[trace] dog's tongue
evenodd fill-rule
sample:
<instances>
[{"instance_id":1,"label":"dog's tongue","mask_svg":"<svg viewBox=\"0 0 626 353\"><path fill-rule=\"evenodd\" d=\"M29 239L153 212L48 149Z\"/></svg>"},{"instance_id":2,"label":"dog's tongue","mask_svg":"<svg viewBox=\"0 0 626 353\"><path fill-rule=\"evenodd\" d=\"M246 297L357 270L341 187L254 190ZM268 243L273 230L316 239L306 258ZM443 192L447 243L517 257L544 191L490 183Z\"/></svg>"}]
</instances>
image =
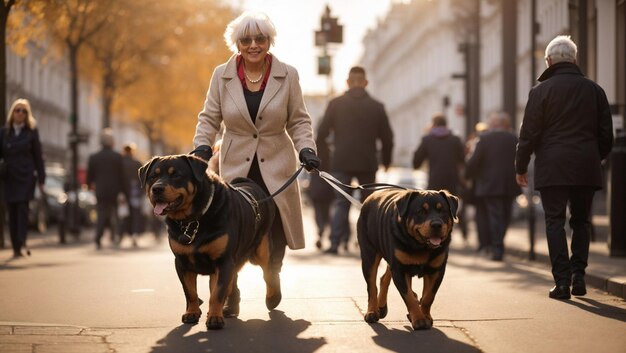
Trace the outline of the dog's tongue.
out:
<instances>
[{"instance_id":1,"label":"dog's tongue","mask_svg":"<svg viewBox=\"0 0 626 353\"><path fill-rule=\"evenodd\" d=\"M434 245L440 245L441 241L441 238L437 237L430 237L429 240L430 243Z\"/></svg>"},{"instance_id":2,"label":"dog's tongue","mask_svg":"<svg viewBox=\"0 0 626 353\"><path fill-rule=\"evenodd\" d=\"M168 205L167 203L156 203L154 207L154 214L158 216L163 214L165 209Z\"/></svg>"}]
</instances>

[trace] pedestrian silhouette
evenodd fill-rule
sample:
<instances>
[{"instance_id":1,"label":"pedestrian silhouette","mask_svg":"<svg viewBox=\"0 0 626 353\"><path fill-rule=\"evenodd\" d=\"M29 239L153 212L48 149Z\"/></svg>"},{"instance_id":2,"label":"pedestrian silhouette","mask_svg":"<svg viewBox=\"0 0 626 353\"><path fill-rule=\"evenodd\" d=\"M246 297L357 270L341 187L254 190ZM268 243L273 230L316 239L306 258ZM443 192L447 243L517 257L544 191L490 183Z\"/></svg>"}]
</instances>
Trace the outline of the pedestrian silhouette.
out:
<instances>
[{"instance_id":1,"label":"pedestrian silhouette","mask_svg":"<svg viewBox=\"0 0 626 353\"><path fill-rule=\"evenodd\" d=\"M144 193L141 187L140 182L137 176L139 169L143 164L133 156L136 149L136 144L132 143L124 145L123 150L122 164L123 168L125 185L125 194L129 197L125 200L128 211L127 215L120 220L120 232L119 236L121 241L125 233L131 236L133 247L137 247L137 239L142 232L144 227L143 207L144 201Z\"/></svg>"},{"instance_id":2,"label":"pedestrian silhouette","mask_svg":"<svg viewBox=\"0 0 626 353\"><path fill-rule=\"evenodd\" d=\"M427 159L428 163L428 189L435 190L445 189L457 196L462 178L460 178L464 165L464 147L460 138L452 133L449 128L448 130L446 117L440 113L435 113L432 117L432 124L428 133L423 137L421 142L414 154L413 161L413 168L418 170Z\"/></svg>"},{"instance_id":3,"label":"pedestrian silhouette","mask_svg":"<svg viewBox=\"0 0 626 353\"><path fill-rule=\"evenodd\" d=\"M489 119L489 129L478 137L475 148L466 164L466 175L474 180L475 194L481 204L480 208L485 211L487 223L485 239L491 244L492 260L502 262L504 253L504 238L511 220L512 206L514 198L522 192L515 180L515 173L514 162L517 140L516 135L511 132L510 119L506 113L501 112L491 115Z\"/></svg>"},{"instance_id":4,"label":"pedestrian silhouette","mask_svg":"<svg viewBox=\"0 0 626 353\"><path fill-rule=\"evenodd\" d=\"M316 173L312 173L310 176L309 185L307 189L307 194L313 206L315 220L317 229L318 239L316 242L316 247L320 250L323 246L323 241L325 230L330 227L331 213L331 206L335 196L333 188ZM319 170L326 171L330 163L330 152L327 144L323 143L324 144L318 144L318 155L322 161Z\"/></svg>"},{"instance_id":5,"label":"pedestrian silhouette","mask_svg":"<svg viewBox=\"0 0 626 353\"><path fill-rule=\"evenodd\" d=\"M613 145L612 115L605 92L599 85L584 76L576 64L577 46L568 36L557 36L547 46L545 52L546 69L538 79L539 83L530 90L518 141L515 163L517 183L521 186L528 186L528 167L531 155L535 153L534 186L540 193L545 216L546 235L555 285L549 292L549 297L555 299L569 299L572 295L586 295L585 272L587 265L591 232L591 209L595 191L602 188L603 183L601 161L607 157ZM566 212L568 205L570 213L569 224L572 230L571 253L570 258L565 230Z\"/></svg>"},{"instance_id":6,"label":"pedestrian silhouette","mask_svg":"<svg viewBox=\"0 0 626 353\"><path fill-rule=\"evenodd\" d=\"M330 170L332 175L341 182L349 185L355 178L360 184L373 183L380 163L386 171L392 162L393 133L383 104L370 96L366 90L368 83L365 70L361 67L355 66L350 69L347 81L348 89L344 94L331 100L328 105L318 131L317 145L329 144L327 140L332 133L333 150L331 154ZM337 255L339 246L342 242L346 251L349 239L351 227L349 219L350 203L341 193L335 192L330 238L331 246L324 252ZM372 193L368 190L361 190L361 202ZM381 145L381 161L378 160L377 142ZM345 188L345 192L351 195L353 190Z\"/></svg>"},{"instance_id":7,"label":"pedestrian silhouette","mask_svg":"<svg viewBox=\"0 0 626 353\"><path fill-rule=\"evenodd\" d=\"M35 186L38 185L42 195L45 195L44 183L46 178L42 148L36 121L33 115L31 105L27 99L17 99L12 104L7 119L6 126L0 129L0 159L4 160L1 173L4 183L4 197L2 201L6 203L9 219L9 229L13 251L13 258L23 257L22 249L26 250L26 255L32 255L27 247L27 242L29 207L29 201L34 198Z\"/></svg>"},{"instance_id":8,"label":"pedestrian silhouette","mask_svg":"<svg viewBox=\"0 0 626 353\"><path fill-rule=\"evenodd\" d=\"M115 245L119 244L120 239L116 235L118 228L118 195L122 193L126 194L123 163L121 154L113 150L114 142L113 131L109 128L105 128L100 135L101 150L91 155L88 160L87 179L87 183L91 189L95 191L97 202L96 210L97 212L97 218L95 240L96 248L101 250L101 239L106 228L109 228L111 235L111 240Z\"/></svg>"}]
</instances>

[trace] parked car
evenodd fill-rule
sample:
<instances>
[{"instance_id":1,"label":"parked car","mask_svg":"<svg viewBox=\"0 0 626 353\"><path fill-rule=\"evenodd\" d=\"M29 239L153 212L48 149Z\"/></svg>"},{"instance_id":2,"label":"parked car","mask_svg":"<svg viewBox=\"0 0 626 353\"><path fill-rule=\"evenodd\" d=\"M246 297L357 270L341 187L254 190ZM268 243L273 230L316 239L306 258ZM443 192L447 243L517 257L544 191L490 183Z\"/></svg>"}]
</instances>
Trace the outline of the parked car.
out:
<instances>
[{"instance_id":1,"label":"parked car","mask_svg":"<svg viewBox=\"0 0 626 353\"><path fill-rule=\"evenodd\" d=\"M65 214L66 210L75 199L73 191L66 192L67 186L67 174L65 170L62 166L56 164L46 165L45 195L41 195L39 188L35 188L35 197L30 203L29 223L34 229L41 233L46 232L49 224L65 220ZM94 193L83 186L79 191L78 198L80 221L80 225L89 226L95 224L96 218L96 199Z\"/></svg>"}]
</instances>

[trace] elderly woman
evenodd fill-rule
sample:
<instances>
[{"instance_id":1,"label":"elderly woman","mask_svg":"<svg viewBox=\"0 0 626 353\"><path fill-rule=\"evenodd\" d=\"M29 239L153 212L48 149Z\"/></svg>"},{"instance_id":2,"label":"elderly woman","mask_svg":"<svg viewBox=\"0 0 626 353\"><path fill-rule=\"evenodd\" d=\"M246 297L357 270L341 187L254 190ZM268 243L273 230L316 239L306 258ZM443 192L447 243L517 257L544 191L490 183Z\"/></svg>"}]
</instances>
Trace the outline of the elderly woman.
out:
<instances>
[{"instance_id":1,"label":"elderly woman","mask_svg":"<svg viewBox=\"0 0 626 353\"><path fill-rule=\"evenodd\" d=\"M4 187L5 185L4 200L7 205L9 216L9 226L12 245L15 258L22 257L22 248L26 248L29 207L29 201L34 198L35 185L39 185L43 194L44 189L45 171L41 144L36 124L29 101L25 99L16 99L10 108L5 128L0 129L0 159L4 159L5 164ZM30 255L30 250L25 251Z\"/></svg>"},{"instance_id":2,"label":"elderly woman","mask_svg":"<svg viewBox=\"0 0 626 353\"><path fill-rule=\"evenodd\" d=\"M192 153L206 160L210 159L213 145L222 124L224 128L219 158L220 174L227 182L237 177L248 177L257 183L269 193L273 193L281 187L297 169L298 163L296 151L308 170L319 167L320 161L316 155L310 116L306 110L296 69L280 61L268 51L274 43L276 35L275 26L266 15L261 13L245 12L227 25L224 37L227 44L235 54L225 63L217 67L214 71L203 108L199 115L193 142L195 149ZM292 249L301 249L305 246L299 185L295 182L274 197L279 212L272 228L270 261L276 275L272 280L274 288L278 288L278 293L265 303L269 310L273 310L281 301L279 274L287 245ZM233 316L238 314L239 292L235 282L225 308L225 316Z\"/></svg>"}]
</instances>

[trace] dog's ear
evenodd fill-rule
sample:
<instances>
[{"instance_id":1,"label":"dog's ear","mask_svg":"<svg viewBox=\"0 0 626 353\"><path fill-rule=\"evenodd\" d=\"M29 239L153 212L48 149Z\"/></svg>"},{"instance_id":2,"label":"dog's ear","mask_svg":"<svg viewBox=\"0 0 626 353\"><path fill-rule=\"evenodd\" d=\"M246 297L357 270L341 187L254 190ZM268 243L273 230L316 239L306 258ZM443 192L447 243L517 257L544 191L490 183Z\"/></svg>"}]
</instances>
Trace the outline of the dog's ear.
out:
<instances>
[{"instance_id":1,"label":"dog's ear","mask_svg":"<svg viewBox=\"0 0 626 353\"><path fill-rule=\"evenodd\" d=\"M183 156L189 165L193 172L194 177L199 183L204 179L206 175L206 171L208 167L208 163L201 158L191 155L183 155Z\"/></svg>"},{"instance_id":2,"label":"dog's ear","mask_svg":"<svg viewBox=\"0 0 626 353\"><path fill-rule=\"evenodd\" d=\"M151 168L156 161L160 159L160 157L153 157L153 158L141 167L138 170L138 175L142 190L146 185L147 177Z\"/></svg>"},{"instance_id":3,"label":"dog's ear","mask_svg":"<svg viewBox=\"0 0 626 353\"><path fill-rule=\"evenodd\" d=\"M409 210L409 207L413 199L417 197L421 197L422 195L420 191L414 190L410 190L403 195L399 201L398 199L397 206L398 212L401 218L405 218L405 217Z\"/></svg>"},{"instance_id":4,"label":"dog's ear","mask_svg":"<svg viewBox=\"0 0 626 353\"><path fill-rule=\"evenodd\" d=\"M458 220L457 214L459 203L459 198L448 191L446 190L440 190L439 193L446 201L448 204L450 211L450 215L455 223L458 223L459 219Z\"/></svg>"}]
</instances>

